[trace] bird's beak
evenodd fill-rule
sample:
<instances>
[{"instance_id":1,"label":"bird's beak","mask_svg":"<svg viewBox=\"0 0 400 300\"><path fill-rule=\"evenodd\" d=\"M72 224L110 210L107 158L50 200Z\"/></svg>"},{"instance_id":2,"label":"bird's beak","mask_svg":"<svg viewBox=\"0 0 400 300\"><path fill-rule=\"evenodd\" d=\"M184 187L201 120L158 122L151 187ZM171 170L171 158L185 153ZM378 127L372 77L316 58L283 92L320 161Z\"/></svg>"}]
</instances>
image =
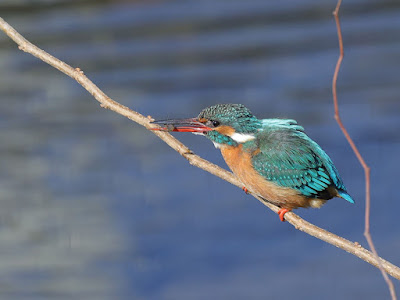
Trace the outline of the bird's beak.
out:
<instances>
[{"instance_id":1,"label":"bird's beak","mask_svg":"<svg viewBox=\"0 0 400 300\"><path fill-rule=\"evenodd\" d=\"M213 130L212 128L208 127L195 118L191 118L193 119L183 119L165 120L161 120L152 122L152 124L156 124L162 126L157 128L152 128L152 130L167 131L186 132L201 133Z\"/></svg>"}]
</instances>

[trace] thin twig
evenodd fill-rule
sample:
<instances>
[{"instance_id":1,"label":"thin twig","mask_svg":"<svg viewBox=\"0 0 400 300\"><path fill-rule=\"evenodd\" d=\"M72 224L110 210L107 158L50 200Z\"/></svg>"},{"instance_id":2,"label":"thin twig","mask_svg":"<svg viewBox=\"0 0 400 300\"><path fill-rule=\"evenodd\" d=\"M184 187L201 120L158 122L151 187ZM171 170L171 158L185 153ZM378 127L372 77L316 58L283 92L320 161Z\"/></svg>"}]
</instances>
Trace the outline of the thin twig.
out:
<instances>
[{"instance_id":1,"label":"thin twig","mask_svg":"<svg viewBox=\"0 0 400 300\"><path fill-rule=\"evenodd\" d=\"M344 55L344 51L342 35L339 17L339 11L342 1L343 0L338 0L337 5L333 13L336 23L340 54L336 65L332 82L332 90L335 114L334 117L360 163L364 170L365 176L365 225L364 235L372 252L384 279L388 286L392 299L396 300L396 292L393 283L388 276L384 268L379 259L379 256L373 242L370 232L370 168L365 161L351 137L342 122L340 117L337 96L337 78Z\"/></svg>"},{"instance_id":2,"label":"thin twig","mask_svg":"<svg viewBox=\"0 0 400 300\"><path fill-rule=\"evenodd\" d=\"M79 68L73 68L30 43L24 38L13 28L0 17L0 28L13 40L18 44L20 49L38 58L59 70L74 79L79 83L100 102L101 106L114 111L149 129L155 126L149 123L151 118L147 118L140 114L114 101L101 91L94 83L89 80ZM358 243L349 241L314 225L304 220L292 212L285 213L285 219L297 229L342 249L358 257L376 267L379 265L371 252L364 248ZM206 171L242 189L243 184L231 173L207 161L196 155L187 147L168 133L164 132L151 130L152 133L156 135L189 161L189 163ZM400 268L385 260L380 257L380 261L386 271L393 277L400 279ZM264 201L263 199L256 197L262 203L275 212L280 208Z\"/></svg>"}]
</instances>

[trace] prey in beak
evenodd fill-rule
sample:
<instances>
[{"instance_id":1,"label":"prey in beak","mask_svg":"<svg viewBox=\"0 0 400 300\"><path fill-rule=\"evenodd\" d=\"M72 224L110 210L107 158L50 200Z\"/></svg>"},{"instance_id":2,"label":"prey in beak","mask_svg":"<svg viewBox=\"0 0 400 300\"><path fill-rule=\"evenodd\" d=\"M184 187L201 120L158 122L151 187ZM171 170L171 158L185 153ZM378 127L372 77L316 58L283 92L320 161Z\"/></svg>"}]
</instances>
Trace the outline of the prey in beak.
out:
<instances>
[{"instance_id":1,"label":"prey in beak","mask_svg":"<svg viewBox=\"0 0 400 300\"><path fill-rule=\"evenodd\" d=\"M196 118L193 118L189 119L178 119L164 120L154 121L150 123L155 124L156 124L162 127L157 128L152 128L152 130L164 131L187 132L191 132L195 134L203 134L209 131L213 130L214 129L207 126Z\"/></svg>"}]
</instances>

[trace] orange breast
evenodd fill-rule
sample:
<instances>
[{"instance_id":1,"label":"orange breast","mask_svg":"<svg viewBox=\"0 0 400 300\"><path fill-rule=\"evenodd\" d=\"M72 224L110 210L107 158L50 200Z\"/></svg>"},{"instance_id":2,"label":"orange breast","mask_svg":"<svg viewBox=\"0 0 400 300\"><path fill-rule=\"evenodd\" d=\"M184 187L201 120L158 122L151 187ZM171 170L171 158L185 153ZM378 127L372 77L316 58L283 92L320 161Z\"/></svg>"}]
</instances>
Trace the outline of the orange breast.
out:
<instances>
[{"instance_id":1,"label":"orange breast","mask_svg":"<svg viewBox=\"0 0 400 300\"><path fill-rule=\"evenodd\" d=\"M237 147L223 146L221 152L227 164L232 171L240 180L248 190L262 197L268 201L283 208L291 209L301 207L309 207L310 205L314 206L311 200L318 201L321 199L310 199L300 194L296 190L289 188L279 186L272 182L268 181L257 172L252 166L251 157L250 153L244 152L242 149L242 144Z\"/></svg>"}]
</instances>

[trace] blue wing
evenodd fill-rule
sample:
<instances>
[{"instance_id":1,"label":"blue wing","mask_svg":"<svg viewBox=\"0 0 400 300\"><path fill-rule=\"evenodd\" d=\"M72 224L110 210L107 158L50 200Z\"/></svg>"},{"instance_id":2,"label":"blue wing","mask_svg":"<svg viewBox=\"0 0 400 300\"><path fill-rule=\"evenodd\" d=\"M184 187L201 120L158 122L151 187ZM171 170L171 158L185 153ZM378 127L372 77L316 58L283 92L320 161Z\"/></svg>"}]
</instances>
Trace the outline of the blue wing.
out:
<instances>
[{"instance_id":1,"label":"blue wing","mask_svg":"<svg viewBox=\"0 0 400 300\"><path fill-rule=\"evenodd\" d=\"M353 199L349 196L336 168L327 154L322 150L320 146L309 138L304 132L302 127L293 120L267 119L263 121L263 127L258 134L260 138L253 142L258 145L253 145L260 149L259 153L252 157L252 162L254 167L264 178L281 186L295 189L305 196L314 198L329 199L335 196L336 192L343 198L349 202L354 203Z\"/></svg>"}]
</instances>

